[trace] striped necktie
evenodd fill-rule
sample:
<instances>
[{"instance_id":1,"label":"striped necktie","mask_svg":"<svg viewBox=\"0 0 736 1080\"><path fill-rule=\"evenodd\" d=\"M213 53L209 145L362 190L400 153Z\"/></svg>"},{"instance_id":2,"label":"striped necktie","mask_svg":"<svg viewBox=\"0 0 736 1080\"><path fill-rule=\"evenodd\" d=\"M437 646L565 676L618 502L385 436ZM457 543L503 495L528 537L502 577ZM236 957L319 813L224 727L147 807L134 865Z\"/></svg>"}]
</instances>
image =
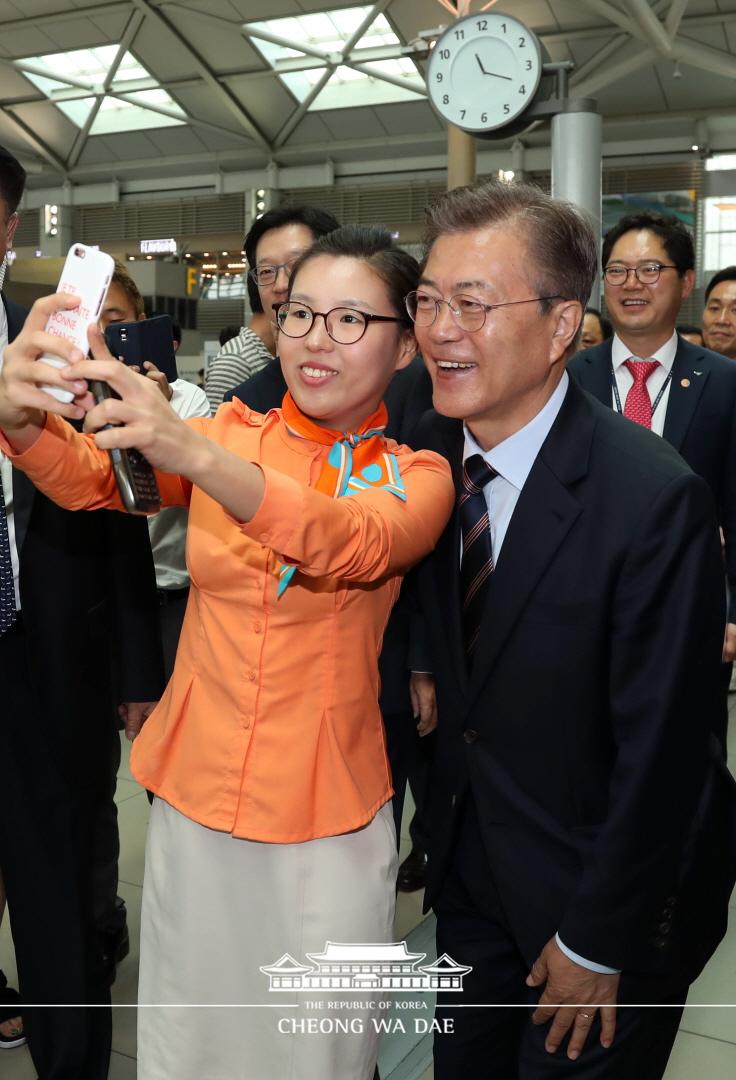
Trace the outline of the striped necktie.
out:
<instances>
[{"instance_id":1,"label":"striped necktie","mask_svg":"<svg viewBox=\"0 0 736 1080\"><path fill-rule=\"evenodd\" d=\"M488 586L493 569L489 513L483 489L498 473L478 454L474 454L463 463L462 490L458 501L463 547L460 576L461 580L463 629L467 656L471 660L478 641Z\"/></svg>"},{"instance_id":2,"label":"striped necktie","mask_svg":"<svg viewBox=\"0 0 736 1080\"><path fill-rule=\"evenodd\" d=\"M15 599L15 590L4 493L1 473L0 476L0 636L13 626L17 618Z\"/></svg>"}]
</instances>

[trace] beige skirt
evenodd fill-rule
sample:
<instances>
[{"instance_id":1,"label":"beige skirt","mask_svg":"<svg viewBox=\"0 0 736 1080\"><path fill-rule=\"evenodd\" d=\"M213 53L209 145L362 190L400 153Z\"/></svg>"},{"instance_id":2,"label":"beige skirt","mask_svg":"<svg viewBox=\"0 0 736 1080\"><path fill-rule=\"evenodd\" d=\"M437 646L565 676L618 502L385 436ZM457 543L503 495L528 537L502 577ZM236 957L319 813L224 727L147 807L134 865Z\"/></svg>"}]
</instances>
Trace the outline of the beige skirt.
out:
<instances>
[{"instance_id":1,"label":"beige skirt","mask_svg":"<svg viewBox=\"0 0 736 1080\"><path fill-rule=\"evenodd\" d=\"M323 953L328 942L362 944L392 942L397 860L395 833L390 803L383 807L368 826L351 833L298 844L269 844L244 840L198 825L157 797L153 805L148 831L142 913L138 1024L138 1080L372 1080L380 1038L371 1019L380 1014L380 993L290 990L282 987L300 986L315 964L307 955Z\"/></svg>"}]
</instances>

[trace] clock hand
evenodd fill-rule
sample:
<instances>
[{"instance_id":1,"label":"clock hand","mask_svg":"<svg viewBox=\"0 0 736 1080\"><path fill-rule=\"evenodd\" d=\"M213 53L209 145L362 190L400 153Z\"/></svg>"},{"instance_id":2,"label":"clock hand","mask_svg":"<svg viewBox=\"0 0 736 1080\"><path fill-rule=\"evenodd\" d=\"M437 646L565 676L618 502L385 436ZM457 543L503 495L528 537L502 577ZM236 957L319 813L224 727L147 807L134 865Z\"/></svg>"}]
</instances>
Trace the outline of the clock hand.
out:
<instances>
[{"instance_id":1,"label":"clock hand","mask_svg":"<svg viewBox=\"0 0 736 1080\"><path fill-rule=\"evenodd\" d=\"M493 77L499 78L508 81L513 81L511 77L501 75L497 73L486 71L478 54L474 54L480 68L483 74Z\"/></svg>"}]
</instances>

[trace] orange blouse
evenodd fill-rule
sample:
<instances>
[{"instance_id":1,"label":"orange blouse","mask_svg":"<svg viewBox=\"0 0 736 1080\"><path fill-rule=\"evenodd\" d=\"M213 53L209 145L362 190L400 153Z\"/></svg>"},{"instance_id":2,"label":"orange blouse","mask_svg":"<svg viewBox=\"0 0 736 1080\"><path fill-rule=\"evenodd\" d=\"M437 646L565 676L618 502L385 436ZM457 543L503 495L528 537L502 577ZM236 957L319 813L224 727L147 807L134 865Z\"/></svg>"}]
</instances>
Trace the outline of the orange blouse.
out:
<instances>
[{"instance_id":1,"label":"orange blouse","mask_svg":"<svg viewBox=\"0 0 736 1080\"><path fill-rule=\"evenodd\" d=\"M156 472L164 505L188 506L187 563L192 585L173 675L163 697L132 746L131 768L137 780L196 822L241 838L287 844L351 831L369 822L392 793L380 711L377 661L385 626L404 572L433 548L451 512L455 494L447 463L437 455L387 443L397 458L408 501L376 488L336 500L312 489L329 448L290 434L278 409L261 416L237 400L220 408L214 418L187 421L194 430L263 468L266 494L255 516L244 524L184 477ZM49 496L70 510L121 506L108 454L61 419L49 414L44 431L29 451L8 456ZM300 569L282 597L277 599L278 569L285 560Z\"/></svg>"}]
</instances>

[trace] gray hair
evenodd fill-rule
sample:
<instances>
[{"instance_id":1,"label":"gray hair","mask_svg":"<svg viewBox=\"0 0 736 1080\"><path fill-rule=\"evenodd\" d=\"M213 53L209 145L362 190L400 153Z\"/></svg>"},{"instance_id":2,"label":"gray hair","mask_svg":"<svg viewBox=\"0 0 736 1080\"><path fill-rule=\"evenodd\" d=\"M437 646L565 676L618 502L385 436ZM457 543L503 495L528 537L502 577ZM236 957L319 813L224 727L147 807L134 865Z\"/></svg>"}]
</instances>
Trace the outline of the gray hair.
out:
<instances>
[{"instance_id":1,"label":"gray hair","mask_svg":"<svg viewBox=\"0 0 736 1080\"><path fill-rule=\"evenodd\" d=\"M520 242L525 244L531 260L529 271L530 282L540 296L558 295L567 300L577 300L585 309L597 270L597 245L595 233L587 216L572 204L549 196L530 184L486 181L475 185L457 188L444 194L427 208L425 241L428 253L436 240L443 235L461 233L498 225L518 225ZM549 310L551 303L541 302L542 311Z\"/></svg>"}]
</instances>

